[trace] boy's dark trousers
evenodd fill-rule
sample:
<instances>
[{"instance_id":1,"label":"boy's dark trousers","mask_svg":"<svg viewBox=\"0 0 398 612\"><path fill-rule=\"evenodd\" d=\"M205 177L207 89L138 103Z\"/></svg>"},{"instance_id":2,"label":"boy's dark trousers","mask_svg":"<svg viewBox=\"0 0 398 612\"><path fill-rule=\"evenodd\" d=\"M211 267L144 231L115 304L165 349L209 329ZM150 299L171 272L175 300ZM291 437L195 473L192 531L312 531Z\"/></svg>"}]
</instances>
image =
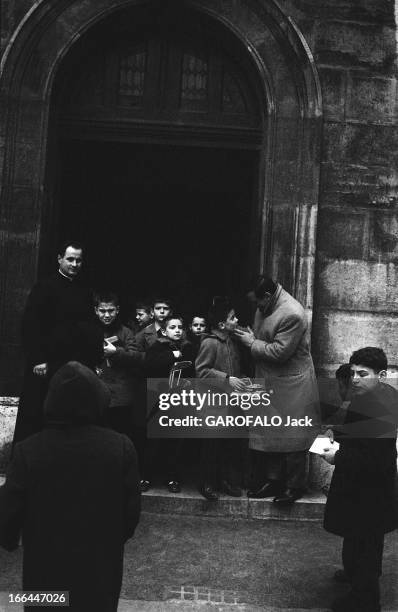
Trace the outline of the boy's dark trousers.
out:
<instances>
[{"instance_id":1,"label":"boy's dark trousers","mask_svg":"<svg viewBox=\"0 0 398 612\"><path fill-rule=\"evenodd\" d=\"M165 482L176 481L181 481L181 475L180 469L182 448L184 441L182 438L147 438L142 479L152 482L156 476L161 476Z\"/></svg>"},{"instance_id":2,"label":"boy's dark trousers","mask_svg":"<svg viewBox=\"0 0 398 612\"><path fill-rule=\"evenodd\" d=\"M344 570L351 582L351 595L354 603L359 610L366 612L379 610L379 601L380 597L379 582L379 577L382 573L382 561L384 542L384 534L367 534L358 536L344 537L343 542L342 558Z\"/></svg>"},{"instance_id":3,"label":"boy's dark trousers","mask_svg":"<svg viewBox=\"0 0 398 612\"><path fill-rule=\"evenodd\" d=\"M226 480L229 484L241 486L242 445L242 440L234 438L204 438L202 442L200 457L200 475L201 485L209 485L214 488L218 488L222 480Z\"/></svg>"}]
</instances>

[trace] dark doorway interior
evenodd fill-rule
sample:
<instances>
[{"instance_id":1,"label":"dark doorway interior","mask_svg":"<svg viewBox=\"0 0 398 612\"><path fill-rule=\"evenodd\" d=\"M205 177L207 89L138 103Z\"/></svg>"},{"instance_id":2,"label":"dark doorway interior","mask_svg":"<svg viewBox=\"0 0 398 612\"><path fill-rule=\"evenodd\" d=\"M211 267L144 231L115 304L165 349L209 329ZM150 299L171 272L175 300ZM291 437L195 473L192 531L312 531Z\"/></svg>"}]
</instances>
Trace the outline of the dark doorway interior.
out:
<instances>
[{"instance_id":1,"label":"dark doorway interior","mask_svg":"<svg viewBox=\"0 0 398 612\"><path fill-rule=\"evenodd\" d=\"M59 231L60 239L73 236L83 241L87 247L86 267L95 286L113 288L120 292L126 304L144 296L165 295L173 297L182 313L205 308L213 294L242 295L250 275L249 247L252 228L253 191L258 152L241 150L176 146L64 140L60 144L60 158L58 192L60 200Z\"/></svg>"}]
</instances>

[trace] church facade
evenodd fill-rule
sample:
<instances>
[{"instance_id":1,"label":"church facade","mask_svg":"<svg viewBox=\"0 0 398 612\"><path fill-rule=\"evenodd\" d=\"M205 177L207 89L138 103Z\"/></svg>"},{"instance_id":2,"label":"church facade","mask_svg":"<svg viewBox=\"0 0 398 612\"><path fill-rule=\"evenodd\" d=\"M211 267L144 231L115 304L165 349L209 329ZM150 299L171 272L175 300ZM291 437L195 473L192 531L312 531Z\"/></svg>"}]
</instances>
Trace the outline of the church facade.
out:
<instances>
[{"instance_id":1,"label":"church facade","mask_svg":"<svg viewBox=\"0 0 398 612\"><path fill-rule=\"evenodd\" d=\"M0 120L0 284L0 395L18 395L22 370L20 321L27 294L38 276L54 268L57 243L73 234L87 245L88 267L108 279L115 279L127 291L148 292L153 278L168 277L164 289L179 291L176 277L186 295L197 286L239 292L254 273L269 272L304 304L312 324L312 351L319 374L330 373L357 348L367 345L383 346L391 363L396 365L398 296L397 281L398 243L397 8L392 0L147 0L0 0L1 29Z\"/></svg>"}]
</instances>

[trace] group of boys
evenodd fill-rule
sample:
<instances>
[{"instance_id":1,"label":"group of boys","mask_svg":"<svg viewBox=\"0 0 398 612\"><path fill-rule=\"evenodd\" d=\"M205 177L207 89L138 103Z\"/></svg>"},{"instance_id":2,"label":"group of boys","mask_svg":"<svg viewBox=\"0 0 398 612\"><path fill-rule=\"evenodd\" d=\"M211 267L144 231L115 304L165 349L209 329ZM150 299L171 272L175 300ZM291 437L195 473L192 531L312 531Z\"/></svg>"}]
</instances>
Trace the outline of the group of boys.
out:
<instances>
[{"instance_id":1,"label":"group of boys","mask_svg":"<svg viewBox=\"0 0 398 612\"><path fill-rule=\"evenodd\" d=\"M184 377L221 378L231 389L244 391L245 386L242 381L241 350L233 335L239 321L227 298L214 298L209 313L210 330L207 334L207 318L198 313L191 318L188 330L185 330L182 316L173 313L171 300L156 297L152 303L144 302L137 303L135 321L129 321L129 328L120 322L118 297L114 294L95 296L95 312L103 327L104 337L104 357L98 369L99 376L107 385L111 393L111 402L107 413L109 425L118 431L127 434L133 440L138 454L141 473L141 489L144 493L150 488L161 467L163 478L170 492L177 493L181 491L181 461L184 443L182 438L147 439L146 432L147 409L145 377L167 379L173 366L181 362L191 365L184 371ZM233 497L242 495L239 463L242 444L238 440L204 439L200 452L200 491L207 500L214 501L218 499L217 489Z\"/></svg>"}]
</instances>

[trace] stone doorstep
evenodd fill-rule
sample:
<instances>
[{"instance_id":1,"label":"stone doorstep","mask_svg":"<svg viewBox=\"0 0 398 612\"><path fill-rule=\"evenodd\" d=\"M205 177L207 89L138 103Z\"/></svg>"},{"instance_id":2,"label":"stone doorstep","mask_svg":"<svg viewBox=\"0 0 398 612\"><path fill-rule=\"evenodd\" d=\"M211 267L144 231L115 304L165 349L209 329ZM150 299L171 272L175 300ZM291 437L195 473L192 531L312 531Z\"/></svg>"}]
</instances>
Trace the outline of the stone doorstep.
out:
<instances>
[{"instance_id":1,"label":"stone doorstep","mask_svg":"<svg viewBox=\"0 0 398 612\"><path fill-rule=\"evenodd\" d=\"M263 519L305 521L322 521L326 499L324 494L316 492L307 492L304 497L297 501L289 508L283 509L276 507L271 498L260 500L249 499L244 495L240 498L233 498L222 494L217 502L211 502L203 498L199 492L191 486L183 487L182 493L172 494L163 487L154 487L149 491L142 494L142 510L149 513L162 514L225 517L244 519ZM0 487L6 479L0 475Z\"/></svg>"},{"instance_id":2,"label":"stone doorstep","mask_svg":"<svg viewBox=\"0 0 398 612\"><path fill-rule=\"evenodd\" d=\"M312 521L319 521L323 519L326 497L323 493L308 491L301 499L296 501L290 508L278 508L273 502L273 498L257 500L247 498L244 491L241 498L236 498L220 494L219 500L215 502L208 501L191 485L185 485L181 493L175 494L170 493L165 487L156 486L147 492L142 494L142 511L150 513L163 514L226 517L241 519Z\"/></svg>"}]
</instances>

